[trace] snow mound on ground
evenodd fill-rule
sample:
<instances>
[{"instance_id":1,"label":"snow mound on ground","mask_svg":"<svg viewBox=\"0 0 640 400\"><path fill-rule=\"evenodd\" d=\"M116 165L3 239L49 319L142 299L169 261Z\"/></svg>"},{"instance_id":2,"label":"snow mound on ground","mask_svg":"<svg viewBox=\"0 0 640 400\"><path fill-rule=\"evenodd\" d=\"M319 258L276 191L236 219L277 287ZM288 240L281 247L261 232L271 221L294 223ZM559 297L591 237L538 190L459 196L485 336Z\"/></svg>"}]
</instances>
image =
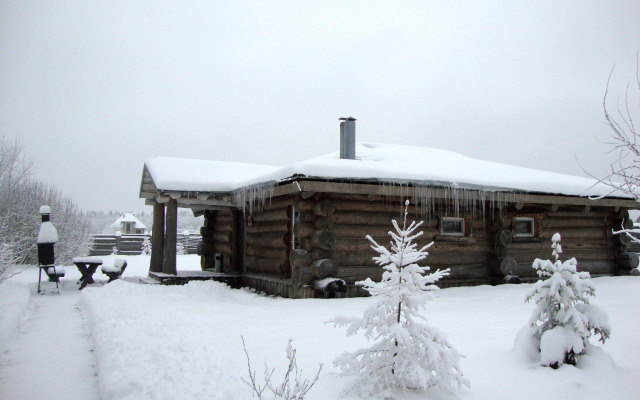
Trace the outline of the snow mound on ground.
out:
<instances>
[{"instance_id":1,"label":"snow mound on ground","mask_svg":"<svg viewBox=\"0 0 640 400\"><path fill-rule=\"evenodd\" d=\"M540 340L540 350L541 364L544 366L549 366L555 363L562 363L566 353L573 351L574 354L579 354L583 352L584 348L582 337L569 327L563 326L556 326L554 328L544 331Z\"/></svg>"},{"instance_id":2,"label":"snow mound on ground","mask_svg":"<svg viewBox=\"0 0 640 400\"><path fill-rule=\"evenodd\" d=\"M141 285L119 280L99 288L88 288L83 291L82 300L89 311L92 327L92 333L100 377L99 388L103 400L150 398L159 393L165 398L198 399L202 398L219 399L242 399L247 397L237 372L224 367L235 363L227 350L230 344L212 341L205 332L215 329L223 331L228 328L223 325L212 327L207 322L194 325L194 321L206 321L206 315L213 312L211 305L223 303L248 304L260 297L243 290L234 290L221 283L210 281L193 281L183 286ZM151 308L148 302L149 298L156 299ZM177 372L172 369L177 366L181 369Z\"/></svg>"}]
</instances>

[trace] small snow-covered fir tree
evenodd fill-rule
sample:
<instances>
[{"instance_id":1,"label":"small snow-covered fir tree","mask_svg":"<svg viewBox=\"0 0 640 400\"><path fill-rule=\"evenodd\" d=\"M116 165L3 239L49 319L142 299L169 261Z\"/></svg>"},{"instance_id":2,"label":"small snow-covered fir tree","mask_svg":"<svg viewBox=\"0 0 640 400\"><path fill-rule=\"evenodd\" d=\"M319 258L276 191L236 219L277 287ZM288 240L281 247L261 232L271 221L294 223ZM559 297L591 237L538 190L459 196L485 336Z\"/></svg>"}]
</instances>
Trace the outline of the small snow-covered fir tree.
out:
<instances>
[{"instance_id":1,"label":"small snow-covered fir tree","mask_svg":"<svg viewBox=\"0 0 640 400\"><path fill-rule=\"evenodd\" d=\"M334 361L342 376L355 376L355 380L346 392L366 397L386 393L398 388L423 390L433 387L453 395L460 387L470 385L463 376L459 364L460 354L452 347L443 333L432 327L425 325L426 319L421 312L428 301L433 299L432 291L438 287L433 284L450 273L448 269L424 275L430 268L417 265L428 255L427 250L433 242L419 249L413 241L423 233L414 233L422 223L412 222L407 228L407 217L409 203L407 199L402 229L396 221L392 221L395 232L388 232L392 239L390 250L378 244L369 235L365 236L372 244L371 248L380 254L373 259L384 269L382 280L378 283L368 279L359 283L375 298L374 303L366 309L362 317L336 317L333 322L337 326L346 326L348 337L363 331L367 340L375 342L371 347L345 353Z\"/></svg>"},{"instance_id":2,"label":"small snow-covered fir tree","mask_svg":"<svg viewBox=\"0 0 640 400\"><path fill-rule=\"evenodd\" d=\"M577 356L583 354L589 345L589 339L593 333L600 336L599 340L604 343L611 333L606 312L589 302L591 296L595 296L595 288L591 281L589 272L577 272L577 260L573 258L563 262L558 259L562 252L560 233L555 233L552 238L552 251L555 261L537 259L532 263L540 278L526 296L526 301L534 301L536 306L529 320L531 329L529 331L539 345L541 365L557 368L564 363L576 365Z\"/></svg>"},{"instance_id":3,"label":"small snow-covered fir tree","mask_svg":"<svg viewBox=\"0 0 640 400\"><path fill-rule=\"evenodd\" d=\"M141 251L143 255L151 255L152 250L152 246L149 236L145 236L142 243L141 247Z\"/></svg>"},{"instance_id":4,"label":"small snow-covered fir tree","mask_svg":"<svg viewBox=\"0 0 640 400\"><path fill-rule=\"evenodd\" d=\"M186 254L185 248L183 244L181 243L177 243L176 248L176 254L178 255L182 255Z\"/></svg>"}]
</instances>

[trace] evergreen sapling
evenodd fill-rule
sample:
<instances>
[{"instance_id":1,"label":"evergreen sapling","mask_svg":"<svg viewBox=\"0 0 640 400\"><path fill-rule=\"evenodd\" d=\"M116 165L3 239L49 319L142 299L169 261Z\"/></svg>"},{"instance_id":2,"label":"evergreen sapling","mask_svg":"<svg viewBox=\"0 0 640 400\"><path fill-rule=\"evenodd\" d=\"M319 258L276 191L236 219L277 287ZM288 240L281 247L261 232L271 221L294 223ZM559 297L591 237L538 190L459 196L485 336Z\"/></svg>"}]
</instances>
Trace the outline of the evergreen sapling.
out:
<instances>
[{"instance_id":1,"label":"evergreen sapling","mask_svg":"<svg viewBox=\"0 0 640 400\"><path fill-rule=\"evenodd\" d=\"M395 232L388 232L392 239L389 250L367 235L372 247L379 255L373 258L384 270L380 283L368 279L358 283L373 296L373 304L366 309L362 317L336 317L333 321L335 326L347 326L347 335L352 336L363 330L366 339L374 342L370 347L343 354L334 361L342 376L355 376L354 383L345 391L365 397L384 395L396 389L408 389L423 390L434 387L442 391L453 394L463 386L469 386L468 381L464 378L459 365L460 354L450 345L444 333L425 324L426 319L423 315L426 303L434 298L435 282L449 274L449 269L425 274L430 268L416 264L428 255L427 250L433 242L419 249L413 241L421 236L422 232L414 233L423 222L407 224L409 202L407 199L402 229L396 221L392 221Z\"/></svg>"},{"instance_id":2,"label":"evergreen sapling","mask_svg":"<svg viewBox=\"0 0 640 400\"><path fill-rule=\"evenodd\" d=\"M526 296L526 302L533 301L536 305L529 321L530 327L529 331L539 348L541 365L557 368L564 363L576 366L577 356L584 354L588 347L592 333L600 336L599 340L603 343L610 335L610 327L607 313L589 302L591 296L595 296L595 288L591 281L589 272L577 272L577 260L573 258L563 262L558 259L562 252L560 233L555 233L552 238L552 253L556 261L536 259L532 265L541 279L536 283Z\"/></svg>"}]
</instances>

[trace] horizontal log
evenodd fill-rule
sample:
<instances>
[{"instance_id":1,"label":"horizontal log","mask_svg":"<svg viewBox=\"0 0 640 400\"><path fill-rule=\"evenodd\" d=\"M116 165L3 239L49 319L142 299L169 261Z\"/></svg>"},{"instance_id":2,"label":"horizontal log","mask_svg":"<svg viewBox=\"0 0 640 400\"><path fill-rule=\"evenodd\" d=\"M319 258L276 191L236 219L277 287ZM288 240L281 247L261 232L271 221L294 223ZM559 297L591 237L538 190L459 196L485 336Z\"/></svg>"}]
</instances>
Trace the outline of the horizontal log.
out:
<instances>
[{"instance_id":1,"label":"horizontal log","mask_svg":"<svg viewBox=\"0 0 640 400\"><path fill-rule=\"evenodd\" d=\"M213 233L212 237L213 237L215 241L224 242L231 242L231 238L232 238L231 232L217 232L217 231Z\"/></svg>"},{"instance_id":2,"label":"horizontal log","mask_svg":"<svg viewBox=\"0 0 640 400\"><path fill-rule=\"evenodd\" d=\"M280 248L276 248L257 246L247 245L245 252L246 255L250 256L254 256L259 258L272 259L286 259L286 249L284 246Z\"/></svg>"},{"instance_id":3,"label":"horizontal log","mask_svg":"<svg viewBox=\"0 0 640 400\"><path fill-rule=\"evenodd\" d=\"M215 253L221 253L230 255L232 252L232 248L230 243L226 242L221 242L217 241L213 243L214 247Z\"/></svg>"},{"instance_id":4,"label":"horizontal log","mask_svg":"<svg viewBox=\"0 0 640 400\"><path fill-rule=\"evenodd\" d=\"M313 227L318 230L332 230L334 227L334 222L332 218L333 217L322 217L320 216L315 218L312 222L313 222Z\"/></svg>"},{"instance_id":5,"label":"horizontal log","mask_svg":"<svg viewBox=\"0 0 640 400\"><path fill-rule=\"evenodd\" d=\"M450 270L449 276L444 278L444 280L451 279L484 279L489 278L489 270L487 264L477 264L457 265L453 264L448 266ZM430 272L437 270L435 268L432 268Z\"/></svg>"},{"instance_id":6,"label":"horizontal log","mask_svg":"<svg viewBox=\"0 0 640 400\"><path fill-rule=\"evenodd\" d=\"M314 224L299 222L294 225L294 232L295 236L299 238L311 236L316 230L313 225Z\"/></svg>"},{"instance_id":7,"label":"horizontal log","mask_svg":"<svg viewBox=\"0 0 640 400\"><path fill-rule=\"evenodd\" d=\"M363 239L343 239L337 240L335 244L332 249L334 252L355 253L363 253L370 252L373 254L375 254L371 247L371 243L366 239L362 238ZM379 244L387 246L389 244L386 240L385 242L378 242Z\"/></svg>"},{"instance_id":8,"label":"horizontal log","mask_svg":"<svg viewBox=\"0 0 640 400\"><path fill-rule=\"evenodd\" d=\"M273 197L269 199L265 199L263 210L268 211L278 209L285 209L289 206L293 205L295 200L295 196L287 196Z\"/></svg>"},{"instance_id":9,"label":"horizontal log","mask_svg":"<svg viewBox=\"0 0 640 400\"><path fill-rule=\"evenodd\" d=\"M244 262L247 272L255 272L267 274L280 276L284 274L284 259L279 260L275 260L252 257L244 257Z\"/></svg>"},{"instance_id":10,"label":"horizontal log","mask_svg":"<svg viewBox=\"0 0 640 400\"><path fill-rule=\"evenodd\" d=\"M281 232L284 234L288 229L291 221L285 220L280 220L278 221L270 221L256 222L254 221L252 225L246 227L246 233L256 233L277 232Z\"/></svg>"},{"instance_id":11,"label":"horizontal log","mask_svg":"<svg viewBox=\"0 0 640 400\"><path fill-rule=\"evenodd\" d=\"M321 279L329 277L335 277L338 273L338 267L334 261L330 259L321 259L313 262L310 268L312 273L315 279Z\"/></svg>"},{"instance_id":12,"label":"horizontal log","mask_svg":"<svg viewBox=\"0 0 640 400\"><path fill-rule=\"evenodd\" d=\"M378 266L360 265L362 266L352 266L346 267L340 266L336 277L350 282L357 281L361 281L369 278L376 282L378 282L382 279L383 269Z\"/></svg>"},{"instance_id":13,"label":"horizontal log","mask_svg":"<svg viewBox=\"0 0 640 400\"><path fill-rule=\"evenodd\" d=\"M286 209L284 208L277 209L268 211L256 212L252 215L252 219L254 222L273 221L288 221L289 217Z\"/></svg>"},{"instance_id":14,"label":"horizontal log","mask_svg":"<svg viewBox=\"0 0 640 400\"><path fill-rule=\"evenodd\" d=\"M219 223L225 223L223 222L231 223L233 220L233 214L230 212L224 212L218 211L213 214L211 220L212 218L214 222Z\"/></svg>"},{"instance_id":15,"label":"horizontal log","mask_svg":"<svg viewBox=\"0 0 640 400\"><path fill-rule=\"evenodd\" d=\"M315 231L311 237L309 237L311 245L315 248L328 250L331 249L336 242L336 237L333 232L326 230L319 231Z\"/></svg>"},{"instance_id":16,"label":"horizontal log","mask_svg":"<svg viewBox=\"0 0 640 400\"><path fill-rule=\"evenodd\" d=\"M614 271L614 263L610 260L602 260L582 261L578 260L577 271L584 271L588 272L593 275L608 274L612 274Z\"/></svg>"},{"instance_id":17,"label":"horizontal log","mask_svg":"<svg viewBox=\"0 0 640 400\"><path fill-rule=\"evenodd\" d=\"M625 269L627 270L637 268L639 264L639 259L636 253L627 252L620 254L616 257L615 261L619 269Z\"/></svg>"},{"instance_id":18,"label":"horizontal log","mask_svg":"<svg viewBox=\"0 0 640 400\"><path fill-rule=\"evenodd\" d=\"M311 253L301 249L295 249L290 251L289 259L292 267L295 268L305 266L309 266L314 262L313 257Z\"/></svg>"},{"instance_id":19,"label":"horizontal log","mask_svg":"<svg viewBox=\"0 0 640 400\"><path fill-rule=\"evenodd\" d=\"M393 229L392 222L394 219L401 227L402 223L402 215L398 215L398 213L380 212L345 212L337 211L332 217L334 223L344 225L374 226L375 225ZM427 220L422 223L421 228L431 227L436 228L438 223L437 219L432 219L431 221Z\"/></svg>"},{"instance_id":20,"label":"horizontal log","mask_svg":"<svg viewBox=\"0 0 640 400\"><path fill-rule=\"evenodd\" d=\"M300 220L301 222L310 223L314 223L316 217L312 212L306 211L300 211Z\"/></svg>"},{"instance_id":21,"label":"horizontal log","mask_svg":"<svg viewBox=\"0 0 640 400\"><path fill-rule=\"evenodd\" d=\"M616 218L617 214L611 210L594 210L593 208L588 212L584 211L584 209L578 210L574 210L566 211L568 210L552 211L548 211L545 215L549 218L577 218L582 219L595 218L593 217L603 218L607 216L611 218Z\"/></svg>"},{"instance_id":22,"label":"horizontal log","mask_svg":"<svg viewBox=\"0 0 640 400\"><path fill-rule=\"evenodd\" d=\"M555 229L574 228L591 228L600 229L604 228L606 222L605 221L604 217L598 217L586 216L582 218L547 218L541 219L540 224L542 228L551 230Z\"/></svg>"},{"instance_id":23,"label":"horizontal log","mask_svg":"<svg viewBox=\"0 0 640 400\"><path fill-rule=\"evenodd\" d=\"M335 206L331 200L326 199L318 202L314 204L313 211L314 215L324 217L330 216L334 214L336 210Z\"/></svg>"},{"instance_id":24,"label":"horizontal log","mask_svg":"<svg viewBox=\"0 0 640 400\"><path fill-rule=\"evenodd\" d=\"M249 245L276 248L285 248L288 243L284 240L284 235L276 233L255 233L249 235L249 234L245 236L245 242Z\"/></svg>"},{"instance_id":25,"label":"horizontal log","mask_svg":"<svg viewBox=\"0 0 640 400\"><path fill-rule=\"evenodd\" d=\"M364 225L360 226L352 225L336 225L333 230L337 238L341 239L346 238L363 238L369 235L375 238L386 238L390 239L389 232L391 231L395 232L393 226L368 226ZM420 229L423 233L422 237L426 241L431 241L433 237L440 234L440 231L435 229Z\"/></svg>"},{"instance_id":26,"label":"horizontal log","mask_svg":"<svg viewBox=\"0 0 640 400\"><path fill-rule=\"evenodd\" d=\"M398 202L398 204L394 204L383 202L373 202L353 200L339 200L337 199L332 201L336 208L336 212L350 211L377 212L386 212L397 213L397 218L401 219L403 216L404 206ZM409 214L412 214L411 209Z\"/></svg>"},{"instance_id":27,"label":"horizontal log","mask_svg":"<svg viewBox=\"0 0 640 400\"><path fill-rule=\"evenodd\" d=\"M575 258L579 261L582 259L586 260L603 259L608 257L607 251L600 251L587 249L583 250L579 250L573 249L572 251L564 250L560 257L561 260L566 260L571 258ZM530 250L526 251L514 251L510 249L508 251L508 255L516 259L520 262L524 262L528 260L532 263L536 258L545 259L553 259L551 252Z\"/></svg>"},{"instance_id":28,"label":"horizontal log","mask_svg":"<svg viewBox=\"0 0 640 400\"><path fill-rule=\"evenodd\" d=\"M544 238L548 238L549 243L551 242L551 238L556 232L561 234L562 242L569 241L575 241L591 239L601 239L605 240L607 237L607 232L603 229L580 229L573 228L569 229L564 229L558 232L553 230L543 229L541 230L539 235Z\"/></svg>"},{"instance_id":29,"label":"horizontal log","mask_svg":"<svg viewBox=\"0 0 640 400\"><path fill-rule=\"evenodd\" d=\"M458 253L462 252L481 253L489 253L490 247L488 243L483 241L463 243L447 242L435 241L434 244L426 250L430 253Z\"/></svg>"}]
</instances>

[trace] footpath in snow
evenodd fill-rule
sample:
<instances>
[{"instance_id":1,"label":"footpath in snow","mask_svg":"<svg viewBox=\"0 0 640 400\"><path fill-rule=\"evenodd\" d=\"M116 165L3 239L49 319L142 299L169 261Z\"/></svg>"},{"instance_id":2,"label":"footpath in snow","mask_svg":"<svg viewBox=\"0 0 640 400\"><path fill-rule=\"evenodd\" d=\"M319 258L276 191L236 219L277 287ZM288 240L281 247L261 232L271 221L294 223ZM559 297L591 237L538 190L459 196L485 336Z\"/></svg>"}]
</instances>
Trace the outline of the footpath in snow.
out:
<instances>
[{"instance_id":1,"label":"footpath in snow","mask_svg":"<svg viewBox=\"0 0 640 400\"><path fill-rule=\"evenodd\" d=\"M63 286L57 295L54 283L43 283L44 295L37 294L37 268L28 270L13 280L12 287L3 287L20 301L26 301L26 308L21 318L14 316L14 322L9 318L0 319L1 328L10 329L10 324L18 322L14 332L4 333L10 339L2 345L2 355L0 359L0 399L8 399L88 400L99 399L96 359L92 349L91 332L85 321L84 313L80 305L81 294L75 281L73 272L67 267L68 278L63 281ZM28 291L28 297L24 295L24 291Z\"/></svg>"}]
</instances>

